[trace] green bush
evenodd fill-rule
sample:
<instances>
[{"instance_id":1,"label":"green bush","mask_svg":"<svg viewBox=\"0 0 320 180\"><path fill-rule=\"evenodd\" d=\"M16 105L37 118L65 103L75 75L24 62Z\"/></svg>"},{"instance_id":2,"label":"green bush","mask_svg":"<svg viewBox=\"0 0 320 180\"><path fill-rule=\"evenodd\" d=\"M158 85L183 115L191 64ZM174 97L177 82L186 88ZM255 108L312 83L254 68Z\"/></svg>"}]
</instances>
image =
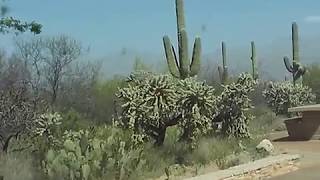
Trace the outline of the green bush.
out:
<instances>
[{"instance_id":1,"label":"green bush","mask_svg":"<svg viewBox=\"0 0 320 180\"><path fill-rule=\"evenodd\" d=\"M254 89L250 94L249 96L252 101L252 103L255 107L258 106L266 106L266 104L265 100L263 96L263 92L266 88L267 84L268 83L259 79L257 80L257 84Z\"/></svg>"},{"instance_id":2,"label":"green bush","mask_svg":"<svg viewBox=\"0 0 320 180\"><path fill-rule=\"evenodd\" d=\"M316 95L316 102L319 103L320 103L320 69L320 65L318 64L313 64L307 67L307 71L303 77L303 84L311 88L313 93Z\"/></svg>"},{"instance_id":3,"label":"green bush","mask_svg":"<svg viewBox=\"0 0 320 180\"><path fill-rule=\"evenodd\" d=\"M292 85L294 84L287 82L280 82L276 83L270 82L270 83L265 91L263 91L263 95L268 105L277 115L281 114L285 115L290 116L290 113L288 113L288 108L304 105L313 104L315 103L316 96L312 93L312 90L308 87L301 84Z\"/></svg>"},{"instance_id":4,"label":"green bush","mask_svg":"<svg viewBox=\"0 0 320 180\"><path fill-rule=\"evenodd\" d=\"M23 179L28 180L41 180L43 179L43 175L40 170L35 163L33 159L29 154L15 153L7 153L9 154L4 154L0 155L0 176L4 176L4 180L19 180Z\"/></svg>"},{"instance_id":5,"label":"green bush","mask_svg":"<svg viewBox=\"0 0 320 180\"><path fill-rule=\"evenodd\" d=\"M271 132L273 128L278 128L274 126L279 126L279 124L281 121L271 109L265 106L259 106L252 109L251 112L254 117L250 123L249 128L250 126L250 132L256 136L262 135L267 133Z\"/></svg>"},{"instance_id":6,"label":"green bush","mask_svg":"<svg viewBox=\"0 0 320 180\"><path fill-rule=\"evenodd\" d=\"M115 102L116 98L115 94L118 90L118 88L124 87L125 83L125 78L121 77L116 77L115 75L115 77L109 80L102 81L97 83L94 88L93 92L94 102L94 106L92 114L93 114L93 118L97 121L101 123L107 123L111 124L112 122L112 118L115 112Z\"/></svg>"},{"instance_id":7,"label":"green bush","mask_svg":"<svg viewBox=\"0 0 320 180\"><path fill-rule=\"evenodd\" d=\"M95 125L95 122L90 120L89 121L87 117L86 119L83 115L76 111L72 109L67 112L62 114L62 119L60 127L61 131L63 132L67 130L73 130L78 131L82 129L86 129L87 127Z\"/></svg>"}]
</instances>

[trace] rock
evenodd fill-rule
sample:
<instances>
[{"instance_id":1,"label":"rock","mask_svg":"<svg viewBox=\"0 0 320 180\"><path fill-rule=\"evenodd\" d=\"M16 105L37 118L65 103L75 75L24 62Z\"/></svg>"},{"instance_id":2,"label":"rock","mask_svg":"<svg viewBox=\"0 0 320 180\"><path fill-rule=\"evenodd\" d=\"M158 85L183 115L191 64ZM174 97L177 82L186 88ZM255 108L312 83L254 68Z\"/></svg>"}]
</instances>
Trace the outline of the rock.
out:
<instances>
[{"instance_id":1,"label":"rock","mask_svg":"<svg viewBox=\"0 0 320 180\"><path fill-rule=\"evenodd\" d=\"M268 153L272 153L274 151L274 147L270 141L266 139L262 140L256 147L257 151L262 152L260 151L264 151Z\"/></svg>"}]
</instances>

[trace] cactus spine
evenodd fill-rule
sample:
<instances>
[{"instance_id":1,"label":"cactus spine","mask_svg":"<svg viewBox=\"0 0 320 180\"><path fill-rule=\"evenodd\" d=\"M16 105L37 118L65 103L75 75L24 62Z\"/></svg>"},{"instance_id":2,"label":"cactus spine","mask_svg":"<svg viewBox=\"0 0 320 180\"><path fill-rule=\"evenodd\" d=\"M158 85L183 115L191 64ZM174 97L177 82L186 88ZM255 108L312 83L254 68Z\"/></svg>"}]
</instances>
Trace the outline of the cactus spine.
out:
<instances>
[{"instance_id":1,"label":"cactus spine","mask_svg":"<svg viewBox=\"0 0 320 180\"><path fill-rule=\"evenodd\" d=\"M170 72L174 77L184 79L188 77L194 76L198 74L200 70L201 50L201 39L197 36L194 43L191 65L188 56L188 44L187 33L185 29L185 25L184 8L183 0L176 0L176 10L177 24L178 46L178 51L179 55L178 60L173 46L168 36L164 36L163 39L164 47L168 66Z\"/></svg>"},{"instance_id":2,"label":"cactus spine","mask_svg":"<svg viewBox=\"0 0 320 180\"><path fill-rule=\"evenodd\" d=\"M290 64L289 59L288 57L284 57L284 63L286 67L286 68L292 75L293 79L293 83L294 85L297 83L302 83L302 78L301 78L304 74L306 70L305 67L300 64L299 47L299 41L298 30L298 26L295 22L293 23L292 24L292 49L293 57L292 64Z\"/></svg>"},{"instance_id":3,"label":"cactus spine","mask_svg":"<svg viewBox=\"0 0 320 180\"><path fill-rule=\"evenodd\" d=\"M252 71L252 76L254 79L258 79L259 74L258 71L257 66L256 51L255 44L253 40L251 43L251 55Z\"/></svg>"},{"instance_id":4,"label":"cactus spine","mask_svg":"<svg viewBox=\"0 0 320 180\"><path fill-rule=\"evenodd\" d=\"M227 82L228 78L228 68L226 62L227 58L226 47L225 42L223 42L221 43L222 47L222 57L223 67L219 66L218 65L218 70L221 83L224 84Z\"/></svg>"}]
</instances>

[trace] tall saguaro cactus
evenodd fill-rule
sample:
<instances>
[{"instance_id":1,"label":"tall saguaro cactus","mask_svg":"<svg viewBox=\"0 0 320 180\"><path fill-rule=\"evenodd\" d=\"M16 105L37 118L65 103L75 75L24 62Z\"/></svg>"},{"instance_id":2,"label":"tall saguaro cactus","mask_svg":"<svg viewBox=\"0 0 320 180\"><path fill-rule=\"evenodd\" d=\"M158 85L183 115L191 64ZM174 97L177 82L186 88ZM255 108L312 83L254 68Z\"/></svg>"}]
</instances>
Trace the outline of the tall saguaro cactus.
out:
<instances>
[{"instance_id":1,"label":"tall saguaro cactus","mask_svg":"<svg viewBox=\"0 0 320 180\"><path fill-rule=\"evenodd\" d=\"M222 57L223 67L219 66L218 65L218 70L221 83L224 84L227 82L228 76L228 68L226 63L227 59L227 55L225 42L223 42L221 43L222 47Z\"/></svg>"},{"instance_id":2,"label":"tall saguaro cactus","mask_svg":"<svg viewBox=\"0 0 320 180\"><path fill-rule=\"evenodd\" d=\"M254 41L252 41L251 44L251 55L252 71L252 76L254 79L258 79L259 75L257 65L256 50Z\"/></svg>"},{"instance_id":3,"label":"tall saguaro cactus","mask_svg":"<svg viewBox=\"0 0 320 180\"><path fill-rule=\"evenodd\" d=\"M305 67L300 64L299 47L299 41L298 30L298 26L295 22L293 23L292 24L292 51L293 55L292 64L290 64L289 59L288 57L284 57L284 63L286 67L286 68L292 75L293 79L293 83L294 85L297 83L302 83L302 77L306 71Z\"/></svg>"},{"instance_id":4,"label":"tall saguaro cactus","mask_svg":"<svg viewBox=\"0 0 320 180\"><path fill-rule=\"evenodd\" d=\"M198 74L200 70L201 50L201 39L197 36L194 43L191 65L188 56L188 44L187 33L185 29L185 25L184 8L183 0L176 0L176 10L177 24L178 46L178 57L177 57L173 46L168 36L164 36L163 39L164 47L168 66L170 72L174 77L184 79L188 77L194 76Z\"/></svg>"}]
</instances>

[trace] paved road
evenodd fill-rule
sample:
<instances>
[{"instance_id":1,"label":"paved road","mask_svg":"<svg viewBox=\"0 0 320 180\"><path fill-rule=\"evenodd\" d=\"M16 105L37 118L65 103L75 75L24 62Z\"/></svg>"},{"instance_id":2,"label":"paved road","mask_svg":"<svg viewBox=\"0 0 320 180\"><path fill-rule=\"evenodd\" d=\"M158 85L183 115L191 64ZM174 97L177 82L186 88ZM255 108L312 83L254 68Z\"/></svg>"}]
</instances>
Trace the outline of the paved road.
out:
<instances>
[{"instance_id":1,"label":"paved road","mask_svg":"<svg viewBox=\"0 0 320 180\"><path fill-rule=\"evenodd\" d=\"M300 154L304 157L301 158L300 165L300 169L291 173L276 177L270 179L273 180L320 180L320 141L318 140L306 141L290 141L282 140L284 141L280 141L274 142L275 147L281 152L295 153ZM287 134L280 134L282 133L275 135L271 138L273 139L277 139L282 136L283 137L287 136L285 135Z\"/></svg>"}]
</instances>

